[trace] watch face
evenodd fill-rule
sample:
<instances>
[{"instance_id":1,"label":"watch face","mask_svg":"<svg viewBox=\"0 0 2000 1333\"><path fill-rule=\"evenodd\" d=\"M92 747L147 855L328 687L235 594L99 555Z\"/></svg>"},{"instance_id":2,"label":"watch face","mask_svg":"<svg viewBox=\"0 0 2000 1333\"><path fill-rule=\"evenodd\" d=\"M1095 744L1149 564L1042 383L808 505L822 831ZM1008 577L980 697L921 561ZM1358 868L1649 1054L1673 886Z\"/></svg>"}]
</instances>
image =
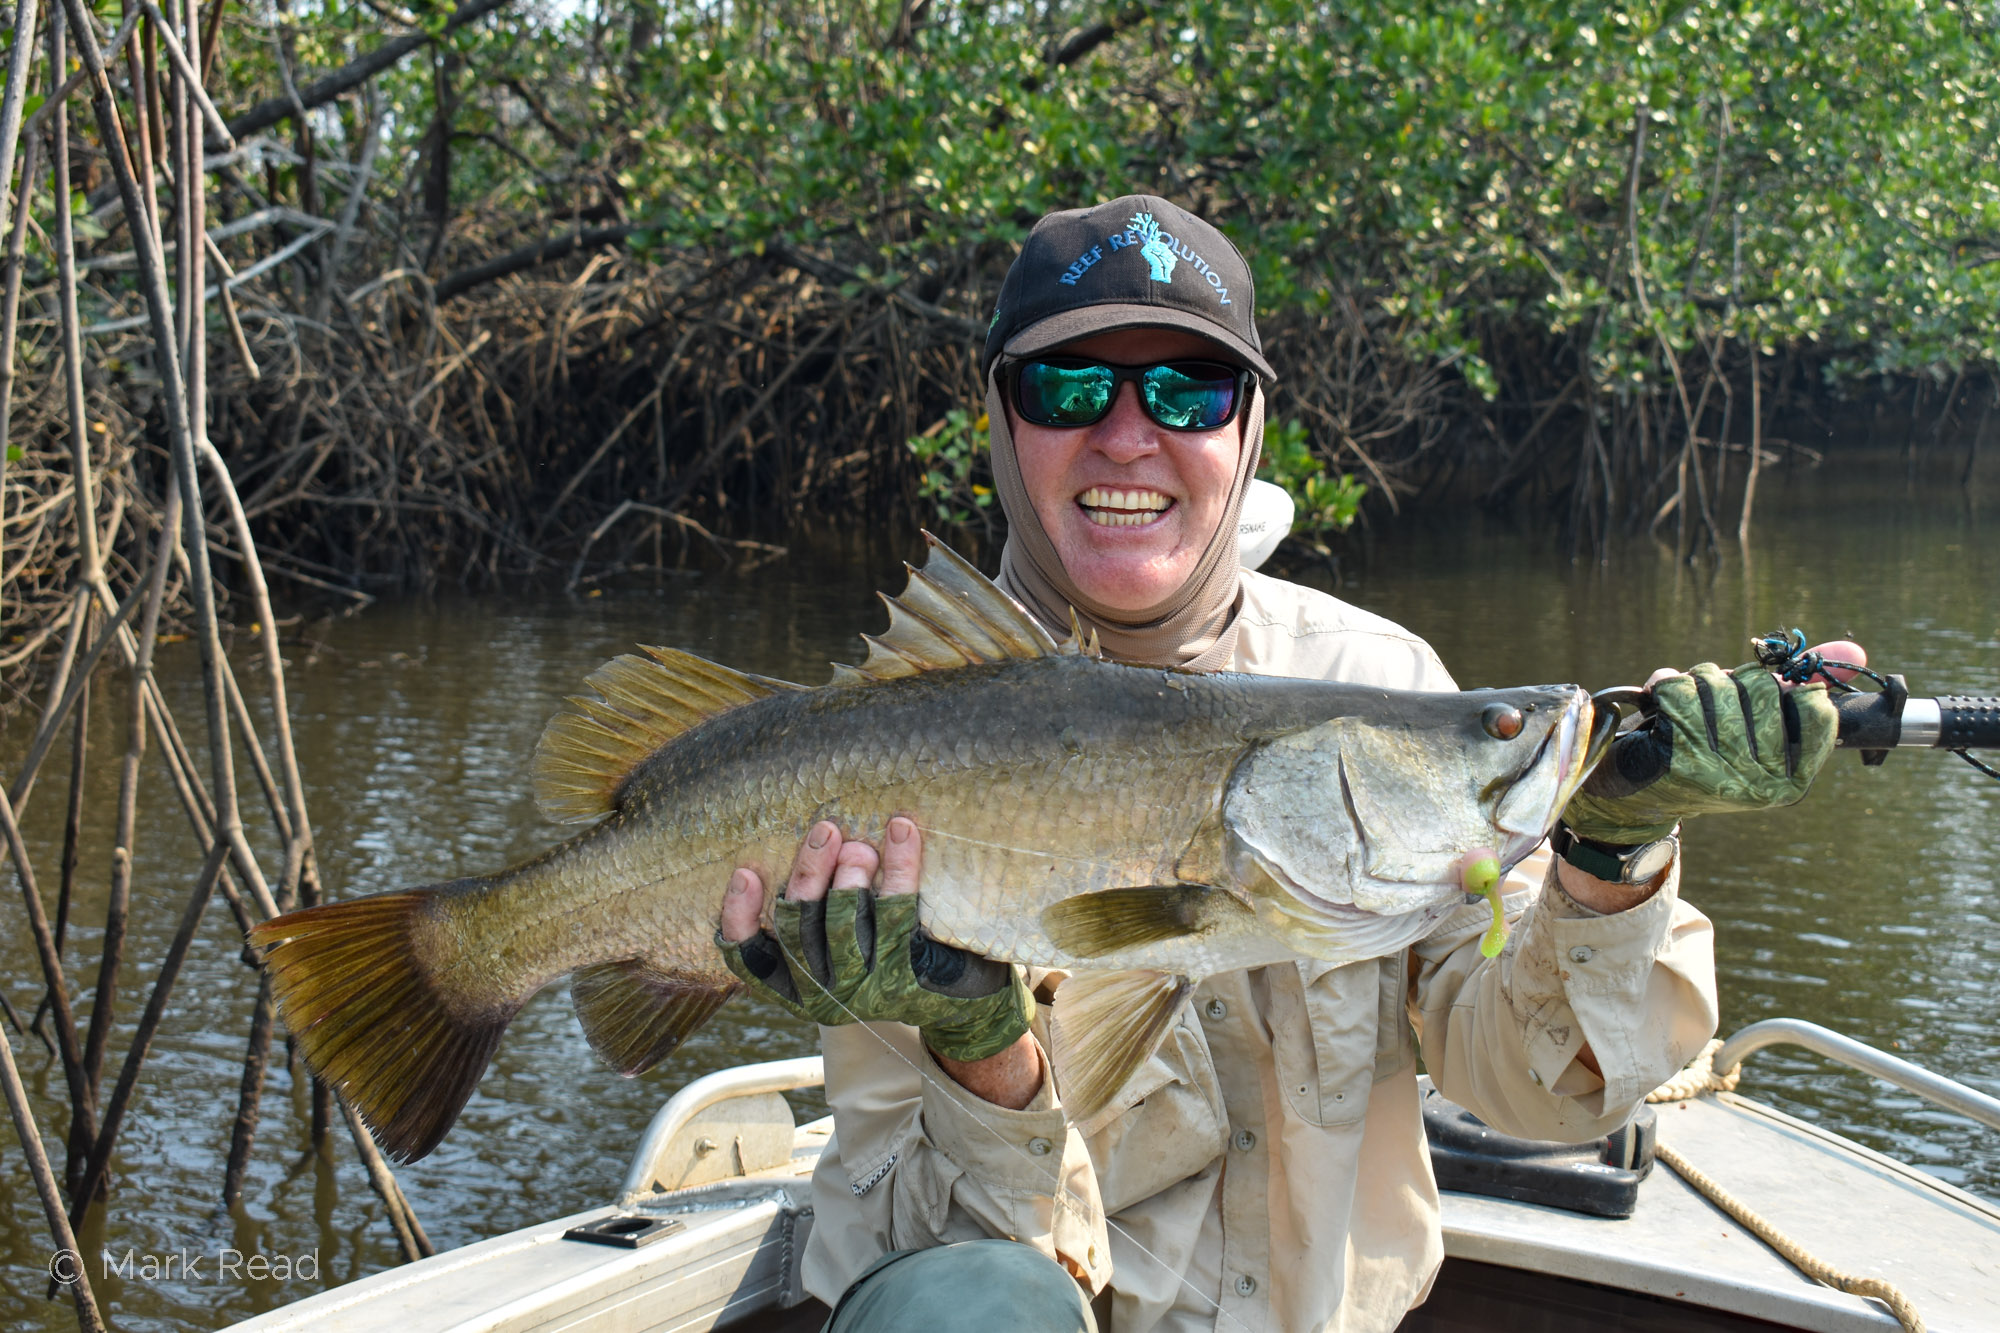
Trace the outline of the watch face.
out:
<instances>
[{"instance_id":1,"label":"watch face","mask_svg":"<svg viewBox=\"0 0 2000 1333\"><path fill-rule=\"evenodd\" d=\"M1642 884L1658 875L1671 864L1677 849L1677 842L1673 837L1668 837L1636 850L1625 863L1625 883Z\"/></svg>"}]
</instances>

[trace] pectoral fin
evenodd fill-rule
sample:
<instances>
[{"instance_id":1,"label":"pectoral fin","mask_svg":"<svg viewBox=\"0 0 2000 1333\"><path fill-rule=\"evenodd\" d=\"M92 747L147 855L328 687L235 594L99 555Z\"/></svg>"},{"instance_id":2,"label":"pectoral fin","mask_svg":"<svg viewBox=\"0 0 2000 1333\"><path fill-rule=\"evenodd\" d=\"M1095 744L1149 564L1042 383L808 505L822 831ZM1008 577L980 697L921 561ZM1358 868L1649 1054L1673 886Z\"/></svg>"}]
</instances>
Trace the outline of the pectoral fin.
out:
<instances>
[{"instance_id":1,"label":"pectoral fin","mask_svg":"<svg viewBox=\"0 0 2000 1333\"><path fill-rule=\"evenodd\" d=\"M1194 985L1187 977L1161 971L1136 969L1112 972L1079 972L1068 977L1056 990L1050 1026L1052 1062L1065 1113L1073 1123L1083 1124L1098 1115L1160 1044Z\"/></svg>"},{"instance_id":2,"label":"pectoral fin","mask_svg":"<svg viewBox=\"0 0 2000 1333\"><path fill-rule=\"evenodd\" d=\"M731 977L695 976L656 968L640 958L578 969L571 977L572 1002L589 1044L627 1077L642 1073L674 1050L705 1023L740 987Z\"/></svg>"},{"instance_id":3,"label":"pectoral fin","mask_svg":"<svg viewBox=\"0 0 2000 1333\"><path fill-rule=\"evenodd\" d=\"M1127 949L1205 933L1235 919L1250 916L1251 909L1229 893L1200 884L1175 884L1112 889L1073 896L1050 905L1042 912L1041 925L1053 944L1076 958L1099 958Z\"/></svg>"}]
</instances>

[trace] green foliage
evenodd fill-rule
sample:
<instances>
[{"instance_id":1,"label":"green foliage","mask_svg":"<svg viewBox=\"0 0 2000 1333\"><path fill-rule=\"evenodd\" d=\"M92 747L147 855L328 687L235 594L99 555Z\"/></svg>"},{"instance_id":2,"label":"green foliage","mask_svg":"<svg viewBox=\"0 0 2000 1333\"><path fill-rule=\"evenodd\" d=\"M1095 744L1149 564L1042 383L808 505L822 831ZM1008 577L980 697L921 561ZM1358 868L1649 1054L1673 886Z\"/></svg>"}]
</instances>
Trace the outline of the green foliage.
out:
<instances>
[{"instance_id":1,"label":"green foliage","mask_svg":"<svg viewBox=\"0 0 2000 1333\"><path fill-rule=\"evenodd\" d=\"M1310 444L1306 427L1295 419L1268 423L1265 431L1264 454L1257 476L1278 485L1291 494L1295 507L1292 535L1311 544L1321 544L1332 534L1346 531L1354 522L1367 487L1348 472L1334 478Z\"/></svg>"},{"instance_id":2,"label":"green foliage","mask_svg":"<svg viewBox=\"0 0 2000 1333\"><path fill-rule=\"evenodd\" d=\"M1349 301L1376 338L1416 364L1451 368L1469 405L1529 376L1586 374L1610 394L1670 394L1672 370L1734 346L1804 345L1836 380L2000 364L2000 13L1966 0L1379 0L1186 0L1172 7L1072 0L1036 5L779 0L600 0L581 6L507 7L377 81L386 139L374 190L407 214L447 89L452 207L485 209L501 234L546 234L587 208L639 225L634 251L662 263L687 255L761 257L784 245L836 261L854 276L841 288L953 293L949 312L981 322L1003 262L1040 213L1141 189L1166 193L1214 218L1251 260L1263 319L1316 318ZM321 0L288 12L302 70L330 69L370 42L375 12ZM225 42L222 84L244 97L279 92L269 42ZM329 155L353 160L365 120L352 97L316 117ZM1060 63L1053 56L1103 24L1111 35ZM448 6L420 0L409 17L436 30ZM1282 376L1298 373L1280 342L1271 351Z\"/></svg>"},{"instance_id":3,"label":"green foliage","mask_svg":"<svg viewBox=\"0 0 2000 1333\"><path fill-rule=\"evenodd\" d=\"M964 409L953 409L924 432L907 440L907 447L924 469L919 485L920 495L941 525L963 526L990 509L994 498L993 488L975 478L990 477L988 454L989 419L983 411L976 416Z\"/></svg>"},{"instance_id":4,"label":"green foliage","mask_svg":"<svg viewBox=\"0 0 2000 1333\"><path fill-rule=\"evenodd\" d=\"M1361 292L1397 321L1407 353L1455 362L1476 392L1493 393L1494 328L1521 322L1583 341L1601 384L1652 389L1664 384L1660 345L1688 353L1704 336L1854 347L1856 369L1918 369L2000 359L1992 310L2000 297L2000 39L1991 7L1898 0L1829 7L1814 0L1699 0L1684 4L1474 0L1361 0L1345 6L1207 0L1133 26L1067 69L1048 65L1046 51L1106 12L1093 5L944 7L902 47L885 41L901 6L853 6L836 22L811 7L660 5L660 39L631 57L633 105L651 109L629 132L642 148L620 177L665 244L757 249L775 238L838 249L888 284L963 254L1004 252L1039 212L1134 189L1159 189L1209 210L1252 258L1265 314Z\"/></svg>"}]
</instances>

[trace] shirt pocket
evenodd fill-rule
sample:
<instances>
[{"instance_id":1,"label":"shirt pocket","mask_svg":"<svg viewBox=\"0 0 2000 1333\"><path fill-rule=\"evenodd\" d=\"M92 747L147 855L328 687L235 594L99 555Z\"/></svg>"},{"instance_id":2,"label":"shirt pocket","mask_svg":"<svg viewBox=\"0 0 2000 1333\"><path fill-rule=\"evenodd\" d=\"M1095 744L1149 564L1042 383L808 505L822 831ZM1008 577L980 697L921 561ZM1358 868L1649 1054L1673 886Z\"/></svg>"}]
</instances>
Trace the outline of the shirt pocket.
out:
<instances>
[{"instance_id":1,"label":"shirt pocket","mask_svg":"<svg viewBox=\"0 0 2000 1333\"><path fill-rule=\"evenodd\" d=\"M1223 1154L1228 1142L1220 1088L1203 1033L1184 1017L1118 1096L1127 1108L1094 1130L1085 1141L1097 1175L1101 1201L1107 1216L1201 1172Z\"/></svg>"},{"instance_id":2,"label":"shirt pocket","mask_svg":"<svg viewBox=\"0 0 2000 1333\"><path fill-rule=\"evenodd\" d=\"M1371 1083L1402 1068L1411 1057L1410 1039L1402 1002L1403 978L1402 957L1397 957L1337 966L1305 961L1265 968L1270 1028L1278 1083L1293 1112L1304 1122L1321 1128L1356 1124L1365 1116Z\"/></svg>"}]
</instances>

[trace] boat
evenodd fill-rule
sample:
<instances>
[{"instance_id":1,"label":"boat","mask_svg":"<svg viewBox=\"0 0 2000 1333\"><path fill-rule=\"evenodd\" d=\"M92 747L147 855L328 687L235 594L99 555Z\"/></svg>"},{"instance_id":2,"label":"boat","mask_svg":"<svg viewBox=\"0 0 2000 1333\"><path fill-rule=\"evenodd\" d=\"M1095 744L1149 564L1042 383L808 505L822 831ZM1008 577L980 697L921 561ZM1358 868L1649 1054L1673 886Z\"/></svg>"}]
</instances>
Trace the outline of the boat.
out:
<instances>
[{"instance_id":1,"label":"boat","mask_svg":"<svg viewBox=\"0 0 2000 1333\"><path fill-rule=\"evenodd\" d=\"M1403 1321L1405 1333L1532 1329L1540 1333L1790 1329L1858 1333L1909 1327L1883 1301L1816 1282L1681 1174L1707 1177L1810 1261L1893 1285L1930 1333L1993 1333L2000 1328L2000 1208L1893 1158L1725 1088L1711 1075L1645 1109L1609 1139L1580 1146L1529 1143L1496 1133L1424 1083L1424 1116L1440 1185L1446 1260L1430 1298ZM819 1328L828 1311L803 1291L799 1266L813 1222L811 1174L832 1129L830 1116L797 1125L784 1093L822 1084L822 1062L817 1056L744 1066L701 1077L671 1096L644 1131L616 1196L603 1205L369 1276L233 1326L240 1333L700 1333L712 1329L797 1333ZM1945 1109L2000 1131L2000 1100L1814 1023L1772 1018L1709 1048L1713 1070L1734 1070L1752 1053L1779 1043L1798 1045L1919 1094Z\"/></svg>"}]
</instances>

